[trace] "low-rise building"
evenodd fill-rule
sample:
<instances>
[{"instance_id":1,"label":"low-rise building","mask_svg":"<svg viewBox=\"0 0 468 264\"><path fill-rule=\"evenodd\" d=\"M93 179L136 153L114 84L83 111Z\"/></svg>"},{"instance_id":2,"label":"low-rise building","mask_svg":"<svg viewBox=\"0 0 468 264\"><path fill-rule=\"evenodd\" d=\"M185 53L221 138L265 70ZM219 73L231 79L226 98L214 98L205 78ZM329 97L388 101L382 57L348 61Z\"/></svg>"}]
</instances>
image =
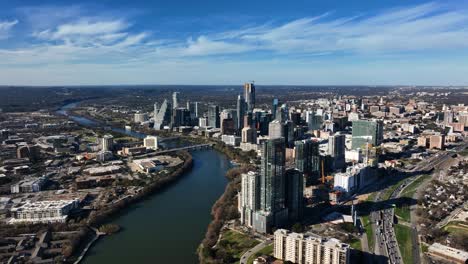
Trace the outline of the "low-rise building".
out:
<instances>
[{"instance_id":1,"label":"low-rise building","mask_svg":"<svg viewBox=\"0 0 468 264\"><path fill-rule=\"evenodd\" d=\"M456 263L463 264L468 263L468 252L443 245L438 243L433 243L428 249L428 255L429 255L435 258L444 260L450 263Z\"/></svg>"},{"instance_id":2,"label":"low-rise building","mask_svg":"<svg viewBox=\"0 0 468 264\"><path fill-rule=\"evenodd\" d=\"M23 180L11 186L11 193L26 193L37 192L41 191L43 187L46 183L48 178L44 177L40 177L40 178L29 179Z\"/></svg>"},{"instance_id":3,"label":"low-rise building","mask_svg":"<svg viewBox=\"0 0 468 264\"><path fill-rule=\"evenodd\" d=\"M61 222L65 222L68 216L68 213L73 209L78 208L79 204L78 200L58 200L54 201L38 201L34 202L28 201L10 210L12 217L9 222L10 224L23 223L44 223Z\"/></svg>"}]
</instances>

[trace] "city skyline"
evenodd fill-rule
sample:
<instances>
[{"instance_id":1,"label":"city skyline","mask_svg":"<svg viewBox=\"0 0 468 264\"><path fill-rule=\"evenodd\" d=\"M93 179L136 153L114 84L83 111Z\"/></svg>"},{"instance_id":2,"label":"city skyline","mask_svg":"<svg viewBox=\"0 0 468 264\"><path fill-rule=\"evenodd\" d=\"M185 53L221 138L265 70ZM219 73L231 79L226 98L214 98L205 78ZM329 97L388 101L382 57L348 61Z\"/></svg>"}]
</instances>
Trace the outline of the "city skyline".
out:
<instances>
[{"instance_id":1,"label":"city skyline","mask_svg":"<svg viewBox=\"0 0 468 264\"><path fill-rule=\"evenodd\" d=\"M1 85L85 85L148 84L234 84L252 80L268 85L468 85L467 62L462 59L468 52L467 1L387 1L383 3L364 1L354 4L337 1L326 3L309 3L305 1L288 4L277 1L253 4L241 1L235 4L210 1L204 4L197 4L184 1L161 3L113 1L111 7L84 0L67 7L56 1L44 1L39 5L33 1L9 1L0 12L0 73Z\"/></svg>"}]
</instances>

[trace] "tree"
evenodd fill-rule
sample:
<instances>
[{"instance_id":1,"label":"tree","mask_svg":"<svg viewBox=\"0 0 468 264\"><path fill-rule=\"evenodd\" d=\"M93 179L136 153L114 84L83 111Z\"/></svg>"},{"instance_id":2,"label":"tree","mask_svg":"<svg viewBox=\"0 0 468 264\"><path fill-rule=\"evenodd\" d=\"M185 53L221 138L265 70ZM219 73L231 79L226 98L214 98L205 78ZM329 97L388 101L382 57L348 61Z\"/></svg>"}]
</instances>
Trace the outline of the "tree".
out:
<instances>
[{"instance_id":1,"label":"tree","mask_svg":"<svg viewBox=\"0 0 468 264\"><path fill-rule=\"evenodd\" d=\"M292 231L298 233L302 233L304 230L304 228L302 224L297 222L298 223L295 223L292 227Z\"/></svg>"}]
</instances>

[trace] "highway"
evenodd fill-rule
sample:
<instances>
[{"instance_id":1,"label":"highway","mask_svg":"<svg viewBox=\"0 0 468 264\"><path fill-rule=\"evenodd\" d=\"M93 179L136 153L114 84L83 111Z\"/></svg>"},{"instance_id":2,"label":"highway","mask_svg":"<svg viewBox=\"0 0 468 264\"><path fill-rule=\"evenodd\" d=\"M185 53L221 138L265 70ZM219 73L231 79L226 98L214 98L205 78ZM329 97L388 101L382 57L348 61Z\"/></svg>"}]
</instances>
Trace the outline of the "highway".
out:
<instances>
[{"instance_id":1,"label":"highway","mask_svg":"<svg viewBox=\"0 0 468 264\"><path fill-rule=\"evenodd\" d=\"M396 237L393 224L394 214L394 207L387 207L389 208L378 211L371 212L371 219L376 243L375 254L387 256L391 264L403 263L401 254ZM426 160L422 161L409 171L407 172L428 172L434 169L438 169L440 165L442 165L455 153L468 147L468 142L464 142L463 144L454 148L453 151L440 152ZM419 241L417 231L412 224L413 258L415 264L420 263ZM401 183L391 194L389 200L398 198L402 190L420 177L410 177ZM378 192L374 199L374 202L382 201L382 196L386 189Z\"/></svg>"}]
</instances>

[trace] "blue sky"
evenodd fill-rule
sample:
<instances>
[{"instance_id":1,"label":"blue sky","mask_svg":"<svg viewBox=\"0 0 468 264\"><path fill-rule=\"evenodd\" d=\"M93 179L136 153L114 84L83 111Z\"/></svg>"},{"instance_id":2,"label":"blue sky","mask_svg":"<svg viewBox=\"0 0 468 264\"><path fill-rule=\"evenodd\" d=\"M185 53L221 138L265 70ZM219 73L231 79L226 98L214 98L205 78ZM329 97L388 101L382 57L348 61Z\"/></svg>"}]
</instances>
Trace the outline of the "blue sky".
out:
<instances>
[{"instance_id":1,"label":"blue sky","mask_svg":"<svg viewBox=\"0 0 468 264\"><path fill-rule=\"evenodd\" d=\"M330 85L468 85L468 0L422 1L369 0L365 1L332 0L324 1L301 0L295 1L272 0L268 1L175 0L169 1L57 1L2 0L0 14L0 85L182 84L239 84L252 79L259 84Z\"/></svg>"}]
</instances>

